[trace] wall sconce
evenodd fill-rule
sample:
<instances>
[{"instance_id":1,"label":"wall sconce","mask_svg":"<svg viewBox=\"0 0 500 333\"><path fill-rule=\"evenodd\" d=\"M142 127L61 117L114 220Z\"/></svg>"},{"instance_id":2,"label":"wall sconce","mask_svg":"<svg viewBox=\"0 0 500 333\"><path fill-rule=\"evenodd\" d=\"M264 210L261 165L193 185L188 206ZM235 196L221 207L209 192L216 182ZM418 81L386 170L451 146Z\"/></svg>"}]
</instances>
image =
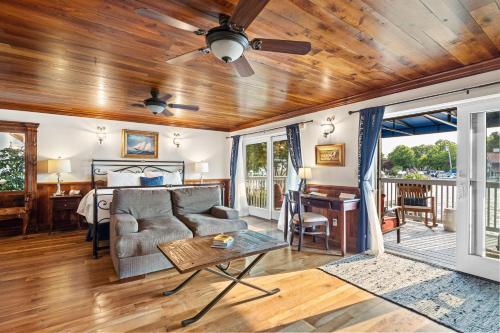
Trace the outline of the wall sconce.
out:
<instances>
[{"instance_id":1,"label":"wall sconce","mask_svg":"<svg viewBox=\"0 0 500 333\"><path fill-rule=\"evenodd\" d=\"M102 144L106 138L106 127L104 126L97 126L97 131L96 133L99 144Z\"/></svg>"},{"instance_id":2,"label":"wall sconce","mask_svg":"<svg viewBox=\"0 0 500 333\"><path fill-rule=\"evenodd\" d=\"M325 138L326 138L335 131L335 126L333 123L335 116L331 116L326 119L327 120L321 123L322 133Z\"/></svg>"},{"instance_id":3,"label":"wall sconce","mask_svg":"<svg viewBox=\"0 0 500 333\"><path fill-rule=\"evenodd\" d=\"M177 148L181 147L180 146L180 133L173 133L173 143L176 147Z\"/></svg>"}]
</instances>

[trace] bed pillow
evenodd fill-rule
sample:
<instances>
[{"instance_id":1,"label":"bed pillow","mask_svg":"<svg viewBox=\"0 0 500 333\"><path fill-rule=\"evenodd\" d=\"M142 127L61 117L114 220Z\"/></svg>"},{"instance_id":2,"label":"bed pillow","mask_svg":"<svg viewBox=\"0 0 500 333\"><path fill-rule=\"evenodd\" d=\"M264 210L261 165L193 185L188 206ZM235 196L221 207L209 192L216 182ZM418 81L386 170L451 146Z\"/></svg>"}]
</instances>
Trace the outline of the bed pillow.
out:
<instances>
[{"instance_id":1,"label":"bed pillow","mask_svg":"<svg viewBox=\"0 0 500 333\"><path fill-rule=\"evenodd\" d=\"M140 177L141 186L159 186L164 185L164 181L163 176L158 176L156 177Z\"/></svg>"},{"instance_id":2,"label":"bed pillow","mask_svg":"<svg viewBox=\"0 0 500 333\"><path fill-rule=\"evenodd\" d=\"M122 172L124 173L109 171L107 173L107 186L110 187L133 186L141 186L140 177L145 175L140 173Z\"/></svg>"},{"instance_id":3,"label":"bed pillow","mask_svg":"<svg viewBox=\"0 0 500 333\"><path fill-rule=\"evenodd\" d=\"M163 184L161 185L181 185L183 184L181 174L179 171L171 172L151 171L146 171L145 173L146 177L151 177L149 178L161 176L163 177Z\"/></svg>"}]
</instances>

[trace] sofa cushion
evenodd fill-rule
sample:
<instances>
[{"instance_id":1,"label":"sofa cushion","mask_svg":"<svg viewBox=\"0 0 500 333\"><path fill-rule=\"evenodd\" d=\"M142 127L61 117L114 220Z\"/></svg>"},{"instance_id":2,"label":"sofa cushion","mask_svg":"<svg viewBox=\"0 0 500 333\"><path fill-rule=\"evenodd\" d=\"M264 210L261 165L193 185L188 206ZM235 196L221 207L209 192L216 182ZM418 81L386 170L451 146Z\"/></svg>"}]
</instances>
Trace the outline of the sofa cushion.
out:
<instances>
[{"instance_id":1,"label":"sofa cushion","mask_svg":"<svg viewBox=\"0 0 500 333\"><path fill-rule=\"evenodd\" d=\"M173 217L171 195L169 191L165 189L118 189L113 191L113 200L111 210L111 214L129 214L133 216L137 219L141 219L158 216Z\"/></svg>"},{"instance_id":2,"label":"sofa cushion","mask_svg":"<svg viewBox=\"0 0 500 333\"><path fill-rule=\"evenodd\" d=\"M170 217L160 216L141 219L138 220L139 230L135 233L126 234L118 237L115 244L116 254L118 258L125 258L146 255L159 252L157 245L161 243L194 237L192 232L180 221L175 217Z\"/></svg>"},{"instance_id":3,"label":"sofa cushion","mask_svg":"<svg viewBox=\"0 0 500 333\"><path fill-rule=\"evenodd\" d=\"M222 206L215 206L211 208L210 213L212 215L215 217L222 219L238 219L239 217L239 212L236 210L228 207Z\"/></svg>"},{"instance_id":4,"label":"sofa cushion","mask_svg":"<svg viewBox=\"0 0 500 333\"><path fill-rule=\"evenodd\" d=\"M185 215L179 216L180 218L187 226L193 233L196 236L201 236L212 235L224 232L231 232L240 230L244 230L248 228L247 224L244 220L238 219L223 219L217 218L209 214L187 214Z\"/></svg>"},{"instance_id":5,"label":"sofa cushion","mask_svg":"<svg viewBox=\"0 0 500 333\"><path fill-rule=\"evenodd\" d=\"M198 214L208 214L213 206L221 205L221 192L219 187L191 187L189 188L181 188L172 190L172 201L175 215Z\"/></svg>"},{"instance_id":6,"label":"sofa cushion","mask_svg":"<svg viewBox=\"0 0 500 333\"><path fill-rule=\"evenodd\" d=\"M115 232L117 236L138 232L138 222L132 215L128 214L116 214L111 216L112 219L114 219Z\"/></svg>"}]
</instances>

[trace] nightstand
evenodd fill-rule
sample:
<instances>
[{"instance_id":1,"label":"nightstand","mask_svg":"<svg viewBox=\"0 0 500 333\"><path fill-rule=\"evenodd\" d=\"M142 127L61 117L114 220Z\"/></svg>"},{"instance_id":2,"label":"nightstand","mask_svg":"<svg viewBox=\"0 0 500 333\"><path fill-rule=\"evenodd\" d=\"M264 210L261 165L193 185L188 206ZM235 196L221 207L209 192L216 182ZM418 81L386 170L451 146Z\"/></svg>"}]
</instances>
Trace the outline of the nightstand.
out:
<instances>
[{"instance_id":1,"label":"nightstand","mask_svg":"<svg viewBox=\"0 0 500 333\"><path fill-rule=\"evenodd\" d=\"M49 212L48 216L49 228L49 235L52 232L54 223L58 224L58 225L70 223L71 224L76 224L77 228L80 229L80 219L77 213L77 209L79 204L82 197L81 195L63 195L61 196L50 196Z\"/></svg>"}]
</instances>

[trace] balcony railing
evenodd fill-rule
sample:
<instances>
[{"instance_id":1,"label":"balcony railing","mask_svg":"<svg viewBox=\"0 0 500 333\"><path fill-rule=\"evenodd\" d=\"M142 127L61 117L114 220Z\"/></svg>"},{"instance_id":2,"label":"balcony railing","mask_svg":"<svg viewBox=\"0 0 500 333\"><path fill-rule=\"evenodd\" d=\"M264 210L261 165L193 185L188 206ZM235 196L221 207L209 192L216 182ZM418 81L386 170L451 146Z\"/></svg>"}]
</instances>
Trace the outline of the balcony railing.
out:
<instances>
[{"instance_id":1,"label":"balcony railing","mask_svg":"<svg viewBox=\"0 0 500 333\"><path fill-rule=\"evenodd\" d=\"M417 180L393 178L380 178L381 186L386 199L384 203L386 207L398 204L398 184L405 184L426 185L431 187L431 195L435 197L436 203L437 218L438 222L442 222L443 214L445 208L456 208L457 201L456 194L456 181L453 179L443 179ZM500 187L497 181L487 182L486 195L486 230L495 232L499 232L500 213L498 203L500 196Z\"/></svg>"},{"instance_id":2,"label":"balcony railing","mask_svg":"<svg viewBox=\"0 0 500 333\"><path fill-rule=\"evenodd\" d=\"M267 182L267 177L263 176L264 177L246 177L246 192L248 205L251 206L261 208L267 208L268 196L268 192L266 184ZM273 181L274 196L273 205L275 210L280 210L286 183L286 176L274 176Z\"/></svg>"}]
</instances>

